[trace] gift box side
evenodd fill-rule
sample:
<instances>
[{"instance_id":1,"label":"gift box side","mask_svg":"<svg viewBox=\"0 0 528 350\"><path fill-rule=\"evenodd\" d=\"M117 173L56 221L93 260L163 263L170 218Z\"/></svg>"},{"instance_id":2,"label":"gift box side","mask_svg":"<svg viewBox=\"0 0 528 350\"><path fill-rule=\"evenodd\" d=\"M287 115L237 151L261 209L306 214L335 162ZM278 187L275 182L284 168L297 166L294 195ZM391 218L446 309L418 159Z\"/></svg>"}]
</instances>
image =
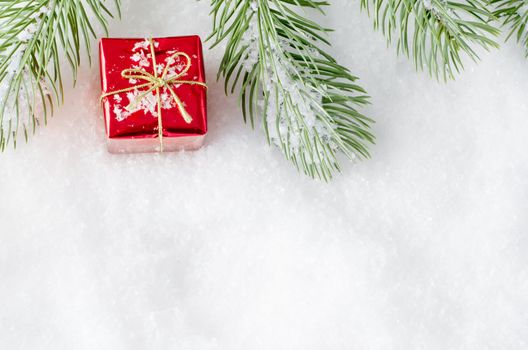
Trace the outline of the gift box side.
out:
<instances>
[{"instance_id":1,"label":"gift box side","mask_svg":"<svg viewBox=\"0 0 528 350\"><path fill-rule=\"evenodd\" d=\"M151 153L160 152L160 143L158 138L142 138L138 139L128 138L107 138L107 146L109 153L116 154L141 153ZM186 151L193 151L201 148L204 142L205 135L198 135L196 136L191 136L169 137L163 139L163 152Z\"/></svg>"},{"instance_id":2,"label":"gift box side","mask_svg":"<svg viewBox=\"0 0 528 350\"><path fill-rule=\"evenodd\" d=\"M106 64L104 52L104 42L107 38L102 38L99 42L99 61L100 81L101 91L103 92L107 91L107 81L105 72L106 68ZM102 103L104 111L103 112L103 117L105 129L106 136L109 137L108 123L107 118L109 114L107 110L109 105L106 103Z\"/></svg>"}]
</instances>

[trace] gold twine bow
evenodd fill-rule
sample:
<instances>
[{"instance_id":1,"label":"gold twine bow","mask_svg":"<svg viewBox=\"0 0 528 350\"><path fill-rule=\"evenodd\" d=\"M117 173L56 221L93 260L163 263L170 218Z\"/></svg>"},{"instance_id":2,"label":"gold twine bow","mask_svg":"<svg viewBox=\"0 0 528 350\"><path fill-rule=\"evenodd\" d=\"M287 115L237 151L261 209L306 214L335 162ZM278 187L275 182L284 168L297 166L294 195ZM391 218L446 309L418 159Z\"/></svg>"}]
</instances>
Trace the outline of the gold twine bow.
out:
<instances>
[{"instance_id":1,"label":"gold twine bow","mask_svg":"<svg viewBox=\"0 0 528 350\"><path fill-rule=\"evenodd\" d=\"M191 58L185 52L177 52L168 58L166 67L165 67L161 76L158 76L154 44L153 40L149 38L149 42L152 60L154 74L151 74L143 69L136 68L132 69L125 69L121 72L121 76L126 79L134 79L147 81L146 83L102 94L101 100L109 96L134 90L148 87L148 89L137 96L125 109L129 111L133 111L137 105L149 94L156 89L158 124L158 135L160 142L160 152L163 152L163 134L162 113L161 88L165 88L169 91L181 114L184 120L188 124L192 122L193 118L186 110L181 100L170 85L181 84L199 85L207 88L206 84L198 81L182 80L178 79L187 73L191 66ZM179 56L186 58L186 63L184 68L181 72L171 76L167 76L168 70Z\"/></svg>"}]
</instances>

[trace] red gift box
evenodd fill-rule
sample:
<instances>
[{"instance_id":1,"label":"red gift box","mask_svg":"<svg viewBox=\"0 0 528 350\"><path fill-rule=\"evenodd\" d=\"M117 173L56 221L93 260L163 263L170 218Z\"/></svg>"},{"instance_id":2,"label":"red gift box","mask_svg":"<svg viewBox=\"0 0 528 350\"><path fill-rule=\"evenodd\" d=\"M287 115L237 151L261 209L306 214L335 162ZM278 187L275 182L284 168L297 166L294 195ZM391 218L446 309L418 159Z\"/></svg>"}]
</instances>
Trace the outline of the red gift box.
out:
<instances>
[{"instance_id":1,"label":"red gift box","mask_svg":"<svg viewBox=\"0 0 528 350\"><path fill-rule=\"evenodd\" d=\"M205 76L201 41L198 36L145 39L127 39L105 38L100 40L100 68L105 125L109 152L117 153L168 151L198 149L202 144L207 128Z\"/></svg>"}]
</instances>

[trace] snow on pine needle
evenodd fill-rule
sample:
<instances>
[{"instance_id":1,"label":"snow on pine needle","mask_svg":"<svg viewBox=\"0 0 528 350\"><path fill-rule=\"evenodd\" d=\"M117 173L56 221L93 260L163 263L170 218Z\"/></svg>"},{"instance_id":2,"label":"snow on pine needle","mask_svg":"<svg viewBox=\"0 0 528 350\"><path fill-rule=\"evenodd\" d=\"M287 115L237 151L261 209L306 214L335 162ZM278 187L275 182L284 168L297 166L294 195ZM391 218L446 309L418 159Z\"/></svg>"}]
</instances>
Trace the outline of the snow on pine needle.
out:
<instances>
[{"instance_id":1,"label":"snow on pine needle","mask_svg":"<svg viewBox=\"0 0 528 350\"><path fill-rule=\"evenodd\" d=\"M108 17L112 16L105 0L0 0L0 150L4 150L10 142L16 147L17 138L21 132L26 140L29 134L35 132L37 126L47 122L47 117L52 113L54 104L62 102L63 92L60 57L66 56L75 76L81 61L81 47L84 46L89 55L91 50L90 39L96 35L91 21L98 21L106 31ZM115 7L119 8L119 0L114 0ZM92 20L90 15L97 19Z\"/></svg>"},{"instance_id":2,"label":"snow on pine needle","mask_svg":"<svg viewBox=\"0 0 528 350\"><path fill-rule=\"evenodd\" d=\"M517 41L523 45L525 49L525 54L528 58L528 0L494 0L492 1L496 8L495 15L503 20L504 25L510 26L510 30L507 37L509 38L513 36L515 37Z\"/></svg>"},{"instance_id":3,"label":"snow on pine needle","mask_svg":"<svg viewBox=\"0 0 528 350\"><path fill-rule=\"evenodd\" d=\"M215 46L226 39L227 43L219 74L225 78L225 90L232 93L239 87L244 120L254 126L259 121L267 137L268 142L279 147L287 159L309 176L329 180L339 168L338 154L342 153L350 159L369 157L368 145L375 141L370 131L372 120L362 115L356 108L367 103L366 92L355 83L357 79L344 67L338 64L323 48L328 45L326 29L301 14L307 8L322 11L323 2L279 0L213 0L214 31L211 37L215 39Z\"/></svg>"},{"instance_id":4,"label":"snow on pine needle","mask_svg":"<svg viewBox=\"0 0 528 350\"><path fill-rule=\"evenodd\" d=\"M474 61L479 59L477 46L486 50L499 47L494 39L500 32L492 23L495 17L488 8L488 0L457 0L451 1L441 0L361 0L361 7L365 9L373 16L375 28L380 29L390 43L395 37L397 42L397 51L413 58L417 70L427 70L431 76L445 80L454 78L455 74L463 69L464 55Z\"/></svg>"}]
</instances>

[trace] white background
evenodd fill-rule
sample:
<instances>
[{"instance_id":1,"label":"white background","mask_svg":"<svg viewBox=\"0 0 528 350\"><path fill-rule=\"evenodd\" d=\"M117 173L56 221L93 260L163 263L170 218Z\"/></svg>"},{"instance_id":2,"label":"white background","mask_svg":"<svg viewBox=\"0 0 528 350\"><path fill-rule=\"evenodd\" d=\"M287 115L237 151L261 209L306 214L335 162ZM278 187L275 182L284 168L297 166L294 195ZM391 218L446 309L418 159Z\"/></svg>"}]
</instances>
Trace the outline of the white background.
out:
<instances>
[{"instance_id":1,"label":"white background","mask_svg":"<svg viewBox=\"0 0 528 350\"><path fill-rule=\"evenodd\" d=\"M117 156L106 153L101 109L98 103L99 81L97 64L81 69L77 88L67 90L64 108L28 144L0 155L0 349L244 349L526 349L528 345L528 64L521 46L511 42L490 53L483 53L479 65L470 63L455 82L439 83L414 70L412 63L389 48L355 1L334 0L325 22L334 28L332 53L357 76L372 97L372 104L361 111L377 120L374 130L377 137L372 160L346 166L331 184L313 181L297 173L278 151L267 148L262 134L245 126L234 97L224 97L220 84L214 82L222 50L205 50L210 89L209 108L210 131L205 148L195 153ZM196 34L206 37L211 28L208 1L135 1L125 2L123 20L111 23L112 36L160 36Z\"/></svg>"}]
</instances>

